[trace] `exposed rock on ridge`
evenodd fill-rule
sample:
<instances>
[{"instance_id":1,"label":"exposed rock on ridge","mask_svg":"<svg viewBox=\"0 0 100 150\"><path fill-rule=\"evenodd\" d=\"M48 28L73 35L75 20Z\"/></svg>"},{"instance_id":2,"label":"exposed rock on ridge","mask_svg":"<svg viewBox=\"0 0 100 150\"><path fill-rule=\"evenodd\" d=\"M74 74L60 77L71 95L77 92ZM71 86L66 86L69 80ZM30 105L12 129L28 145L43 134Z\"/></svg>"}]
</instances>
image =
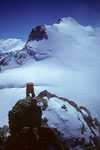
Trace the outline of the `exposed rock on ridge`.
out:
<instances>
[{"instance_id":1,"label":"exposed rock on ridge","mask_svg":"<svg viewBox=\"0 0 100 150\"><path fill-rule=\"evenodd\" d=\"M5 150L12 150L10 149L16 150L21 149L26 150L34 150L32 149L41 150L48 150L54 148L52 149L61 150L68 150L68 148L65 142L61 137L59 133L56 129L47 126L45 119L43 120L41 117L42 113L40 109L40 106L35 105L31 107L31 98L24 98L26 99L19 100L9 113L9 123L11 136L9 137L6 145ZM45 107L41 107L42 111L46 109L46 102L44 99L43 103ZM38 103L40 103L41 99L37 98Z\"/></svg>"},{"instance_id":2,"label":"exposed rock on ridge","mask_svg":"<svg viewBox=\"0 0 100 150\"><path fill-rule=\"evenodd\" d=\"M48 35L46 33L46 29L45 25L41 25L39 26L35 27L37 28L33 28L29 36L28 42L32 40L32 41L35 40L39 41L43 39L47 39L46 40L48 39Z\"/></svg>"},{"instance_id":3,"label":"exposed rock on ridge","mask_svg":"<svg viewBox=\"0 0 100 150\"><path fill-rule=\"evenodd\" d=\"M9 113L9 123L10 131L11 135L8 138L7 142L5 143L4 142L0 144L1 148L0 150L12 150L10 149L16 150L20 149L27 150L37 149L38 150L50 150L48 149L65 150L72 149L74 150L89 149L91 146L93 150L97 147L99 150L100 146L100 124L97 119L92 117L91 114L88 109L82 106L79 107L76 103L71 100L69 100L66 98L61 97L57 96L54 94L52 94L45 90L40 93L36 98L37 102L37 105L31 106L31 98L26 98L18 101Z\"/></svg>"},{"instance_id":4,"label":"exposed rock on ridge","mask_svg":"<svg viewBox=\"0 0 100 150\"><path fill-rule=\"evenodd\" d=\"M76 147L80 145L80 150L81 148L83 149L87 147L89 145L96 146L100 146L100 124L97 120L97 119L92 117L91 114L87 108L83 106L79 106L74 102L71 100L66 99L68 98L59 97L54 94L52 94L45 90L45 91L42 92L37 96L42 99L46 99L47 97L48 107L50 107L51 102L49 101L52 101L52 105L55 105L55 106L55 110L57 106L55 104L57 104L61 102L59 109L60 112L60 109L64 109L66 114L65 118L64 116L63 118L62 115L64 115L64 113L59 114L61 117L61 121L58 121L58 124L57 121L51 122L53 121L49 118L54 116L51 114L53 113L53 109L54 107L51 106L51 108L47 108L48 110L48 112L45 109L44 113L43 111L44 117L49 121L47 122L49 126L57 127L58 131L60 131L60 132L66 140L70 148L71 147L73 150L75 145L75 150L79 148ZM54 110L54 113L58 113L58 111ZM53 101L57 101L57 103L53 103ZM68 127L70 123L71 123L70 129L69 127ZM78 126L77 127L73 127L77 125L74 124L78 124ZM69 117L68 116L70 112L71 111L71 113ZM71 135L73 131L74 135ZM54 115L57 117L58 115ZM72 111L71 109L74 109ZM73 115L73 112L74 110L74 113ZM73 120L70 119L73 118ZM69 133L67 133L68 130ZM74 136L77 135L77 137ZM76 122L75 120L76 117ZM46 114L48 113L48 115ZM66 134L65 132L66 131ZM78 135L79 134L81 135ZM72 138L69 138L70 137Z\"/></svg>"},{"instance_id":5,"label":"exposed rock on ridge","mask_svg":"<svg viewBox=\"0 0 100 150\"><path fill-rule=\"evenodd\" d=\"M28 60L32 58L37 61L37 60L41 60L48 57L47 55L43 53L39 53L39 57L36 51L34 50L29 46L27 44L29 41L34 41L34 40L38 41L44 39L48 39L48 36L46 32L46 28L45 25L40 25L33 29L32 30L30 34L27 42L23 49L22 50L18 50L14 52L13 51L11 52L7 51L9 52L4 52L0 51L0 71L3 71L4 68L7 69L10 67L11 68L15 67L19 67ZM11 64L12 61L13 63L13 65L9 65Z\"/></svg>"},{"instance_id":6,"label":"exposed rock on ridge","mask_svg":"<svg viewBox=\"0 0 100 150\"><path fill-rule=\"evenodd\" d=\"M30 54L29 56L28 53L22 50L18 50L20 51L10 52L8 52L0 53L0 71L2 71L10 68L11 69L12 68L19 67L25 63L25 62L31 58Z\"/></svg>"}]
</instances>

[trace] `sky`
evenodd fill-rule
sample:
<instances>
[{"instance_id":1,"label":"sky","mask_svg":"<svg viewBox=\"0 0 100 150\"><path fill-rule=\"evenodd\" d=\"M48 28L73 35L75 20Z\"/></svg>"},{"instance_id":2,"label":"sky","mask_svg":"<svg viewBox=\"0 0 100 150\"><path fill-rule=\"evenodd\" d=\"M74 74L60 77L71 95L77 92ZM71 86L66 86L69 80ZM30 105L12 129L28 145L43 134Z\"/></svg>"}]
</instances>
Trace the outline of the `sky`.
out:
<instances>
[{"instance_id":1,"label":"sky","mask_svg":"<svg viewBox=\"0 0 100 150\"><path fill-rule=\"evenodd\" d=\"M37 25L44 24L50 25L57 22L59 18L67 17L71 17L76 20L76 21L82 25L86 26L90 25L94 27L100 27L100 0L0 0L0 39L15 38L19 38L25 41L27 40L30 32L31 32L32 28L36 27Z\"/></svg>"}]
</instances>

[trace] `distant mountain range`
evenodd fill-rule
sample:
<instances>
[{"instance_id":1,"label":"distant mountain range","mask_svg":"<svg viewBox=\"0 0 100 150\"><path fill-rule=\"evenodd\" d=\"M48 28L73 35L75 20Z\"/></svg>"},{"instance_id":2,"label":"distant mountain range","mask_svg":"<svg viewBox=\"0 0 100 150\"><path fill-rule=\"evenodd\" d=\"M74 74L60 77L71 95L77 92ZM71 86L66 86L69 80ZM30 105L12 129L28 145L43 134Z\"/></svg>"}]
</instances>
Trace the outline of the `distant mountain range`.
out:
<instances>
[{"instance_id":1,"label":"distant mountain range","mask_svg":"<svg viewBox=\"0 0 100 150\"><path fill-rule=\"evenodd\" d=\"M12 38L8 39L4 40L5 39L0 40L0 51L3 52L9 52L19 50L23 48L25 44L25 42L20 39L13 39Z\"/></svg>"}]
</instances>

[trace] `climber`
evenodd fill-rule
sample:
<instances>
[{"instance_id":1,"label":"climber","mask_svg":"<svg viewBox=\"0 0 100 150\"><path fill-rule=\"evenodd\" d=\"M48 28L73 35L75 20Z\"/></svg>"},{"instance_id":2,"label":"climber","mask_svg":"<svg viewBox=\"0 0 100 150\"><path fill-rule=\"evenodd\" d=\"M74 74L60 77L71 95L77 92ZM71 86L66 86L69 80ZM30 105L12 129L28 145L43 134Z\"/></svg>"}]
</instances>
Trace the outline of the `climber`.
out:
<instances>
[{"instance_id":1,"label":"climber","mask_svg":"<svg viewBox=\"0 0 100 150\"><path fill-rule=\"evenodd\" d=\"M27 96L31 97L35 97L34 89L33 85L34 87L34 83L26 83L26 97L29 97ZM32 96L30 96L31 93Z\"/></svg>"}]
</instances>

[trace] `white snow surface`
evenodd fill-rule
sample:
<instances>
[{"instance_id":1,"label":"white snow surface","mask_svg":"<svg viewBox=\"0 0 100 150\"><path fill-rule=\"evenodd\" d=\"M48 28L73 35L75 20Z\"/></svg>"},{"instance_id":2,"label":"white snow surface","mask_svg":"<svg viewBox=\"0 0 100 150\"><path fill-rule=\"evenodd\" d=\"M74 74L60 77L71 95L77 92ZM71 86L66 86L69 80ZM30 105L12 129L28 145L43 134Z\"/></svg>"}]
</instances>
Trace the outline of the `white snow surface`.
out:
<instances>
[{"instance_id":1,"label":"white snow surface","mask_svg":"<svg viewBox=\"0 0 100 150\"><path fill-rule=\"evenodd\" d=\"M84 120L81 114L72 106L67 102L62 101L61 99L56 98L52 98L47 100L48 104L48 108L44 111L43 112L42 118L45 118L49 121L47 122L50 127L52 127L57 128L65 139L72 139L85 137L86 142L88 143L89 141L89 136L93 136L93 134L92 134L90 129L87 125L87 124ZM82 126L83 123L86 131L83 134L83 136L81 132ZM62 106L65 105L67 109L62 109Z\"/></svg>"},{"instance_id":2,"label":"white snow surface","mask_svg":"<svg viewBox=\"0 0 100 150\"><path fill-rule=\"evenodd\" d=\"M50 57L46 59L39 61L35 61L31 59L19 68L10 69L3 71L0 75L0 88L6 88L4 89L0 89L0 121L1 119L0 125L7 124L7 113L12 107L18 99L25 97L25 88L19 88L25 86L25 82L35 82L35 90L36 94L46 89L46 90L59 96L65 97L74 101L79 105L83 105L87 107L90 111L92 115L96 117L100 120L100 90L99 92L100 86L100 45L99 47L100 39L100 35L95 29L90 26L85 27L79 24L71 18L63 18L59 24L54 24L50 26L46 26L46 31L48 36L48 40L44 39L40 41L31 41L27 43L33 50L38 52L38 57L41 57L41 54L45 54ZM10 86L13 86L14 88L9 89ZM56 112L56 105L55 110ZM13 66L13 61L12 64Z\"/></svg>"},{"instance_id":3,"label":"white snow surface","mask_svg":"<svg viewBox=\"0 0 100 150\"><path fill-rule=\"evenodd\" d=\"M6 52L5 51L9 52L7 51L13 51L20 50L24 47L25 43L25 42L20 39L15 39L17 38L14 39L10 38L5 40L4 39L0 40L0 51L4 52L2 51Z\"/></svg>"}]
</instances>

